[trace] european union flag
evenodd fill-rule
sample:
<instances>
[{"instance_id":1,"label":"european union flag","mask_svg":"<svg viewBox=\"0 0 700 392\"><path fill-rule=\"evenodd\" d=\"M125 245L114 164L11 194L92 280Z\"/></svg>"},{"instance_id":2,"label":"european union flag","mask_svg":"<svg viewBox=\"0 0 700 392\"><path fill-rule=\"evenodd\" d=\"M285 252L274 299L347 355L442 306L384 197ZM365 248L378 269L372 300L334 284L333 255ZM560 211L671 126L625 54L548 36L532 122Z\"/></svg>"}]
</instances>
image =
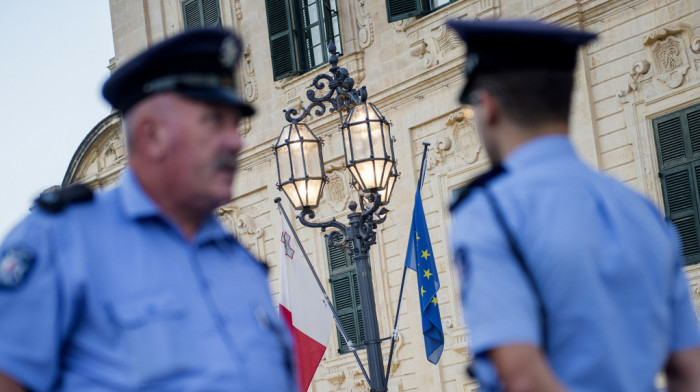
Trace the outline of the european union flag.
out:
<instances>
[{"instance_id":1,"label":"european union flag","mask_svg":"<svg viewBox=\"0 0 700 392\"><path fill-rule=\"evenodd\" d=\"M422 203L419 186L416 192L411 229L406 258L406 266L416 271L421 309L422 323L427 358L429 362L436 364L440 359L444 345L444 336L442 328L437 296L437 292L440 286Z\"/></svg>"}]
</instances>

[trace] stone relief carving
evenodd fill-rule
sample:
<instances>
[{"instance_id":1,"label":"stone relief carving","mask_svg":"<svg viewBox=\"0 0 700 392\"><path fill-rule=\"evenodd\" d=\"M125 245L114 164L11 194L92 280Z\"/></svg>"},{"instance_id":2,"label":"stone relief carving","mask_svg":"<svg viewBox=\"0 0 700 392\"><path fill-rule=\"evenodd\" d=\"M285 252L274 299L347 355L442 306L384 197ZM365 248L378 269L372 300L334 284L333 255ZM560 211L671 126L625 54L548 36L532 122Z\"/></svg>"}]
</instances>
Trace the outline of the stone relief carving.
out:
<instances>
[{"instance_id":1,"label":"stone relief carving","mask_svg":"<svg viewBox=\"0 0 700 392\"><path fill-rule=\"evenodd\" d=\"M677 88L685 81L686 75L690 67L682 34L689 28L683 25L677 25L658 29L643 38L643 45L647 48L652 61L656 78L662 81L670 88Z\"/></svg>"},{"instance_id":2,"label":"stone relief carving","mask_svg":"<svg viewBox=\"0 0 700 392\"><path fill-rule=\"evenodd\" d=\"M257 226L252 215L246 213L242 213L239 208L230 205L226 205L217 209L216 213L224 226L232 231L241 243L245 245L252 253L259 257L264 254L263 241L264 230Z\"/></svg>"},{"instance_id":3,"label":"stone relief carving","mask_svg":"<svg viewBox=\"0 0 700 392\"><path fill-rule=\"evenodd\" d=\"M346 378L345 372L339 367L334 367L328 370L328 375L325 379L338 388L342 385Z\"/></svg>"},{"instance_id":4,"label":"stone relief carving","mask_svg":"<svg viewBox=\"0 0 700 392\"><path fill-rule=\"evenodd\" d=\"M691 50L693 53L700 54L700 36L694 36L691 42Z\"/></svg>"},{"instance_id":5,"label":"stone relief carving","mask_svg":"<svg viewBox=\"0 0 700 392\"><path fill-rule=\"evenodd\" d=\"M243 96L246 102L250 103L256 100L258 96L258 90L257 83L255 79L255 72L251 57L251 49L249 44L247 44L243 52L244 60L242 76L243 80Z\"/></svg>"},{"instance_id":6,"label":"stone relief carving","mask_svg":"<svg viewBox=\"0 0 700 392\"><path fill-rule=\"evenodd\" d=\"M402 19L401 20L394 22L391 23L391 24L396 32L401 32L405 31L409 27L416 21L416 17L412 17L408 18Z\"/></svg>"},{"instance_id":7,"label":"stone relief carving","mask_svg":"<svg viewBox=\"0 0 700 392\"><path fill-rule=\"evenodd\" d=\"M427 42L423 39L418 39L418 31L408 34L409 41L407 41L411 42L409 46L409 52L413 57L417 57L422 60L423 60L423 64L426 68L430 68L438 64L439 62L436 55L436 51L430 47L435 45L431 40Z\"/></svg>"},{"instance_id":8,"label":"stone relief carving","mask_svg":"<svg viewBox=\"0 0 700 392\"><path fill-rule=\"evenodd\" d=\"M251 122L250 117L244 117L240 122L239 131L243 137L244 136L245 136L250 132L251 128Z\"/></svg>"},{"instance_id":9,"label":"stone relief carving","mask_svg":"<svg viewBox=\"0 0 700 392\"><path fill-rule=\"evenodd\" d=\"M367 49L373 42L374 38L373 25L369 14L365 8L365 0L357 0L355 4L356 10L355 20L358 31L358 41L361 49Z\"/></svg>"},{"instance_id":10,"label":"stone relief carving","mask_svg":"<svg viewBox=\"0 0 700 392\"><path fill-rule=\"evenodd\" d=\"M482 146L474 124L465 117L464 111L460 110L450 115L445 123L452 131L452 139L456 145L455 154L467 163L474 163L479 157Z\"/></svg>"},{"instance_id":11,"label":"stone relief carving","mask_svg":"<svg viewBox=\"0 0 700 392\"><path fill-rule=\"evenodd\" d=\"M459 326L454 324L452 317L448 317L443 322L443 329L448 335L452 337L452 343L450 347L460 355L464 357L465 356L471 359L471 355L468 348L468 334L467 330L465 326Z\"/></svg>"},{"instance_id":12,"label":"stone relief carving","mask_svg":"<svg viewBox=\"0 0 700 392\"><path fill-rule=\"evenodd\" d=\"M347 172L341 164L336 166L332 166L326 172L328 180L324 190L324 198L338 213L345 210L351 194L350 183L346 173Z\"/></svg>"},{"instance_id":13,"label":"stone relief carving","mask_svg":"<svg viewBox=\"0 0 700 392\"><path fill-rule=\"evenodd\" d=\"M433 142L434 147L432 149L434 153L428 154L427 163L426 163L428 172L432 170L444 161L445 156L446 152L450 150L452 145L452 141L449 136L440 136L434 144Z\"/></svg>"},{"instance_id":14,"label":"stone relief carving","mask_svg":"<svg viewBox=\"0 0 700 392\"><path fill-rule=\"evenodd\" d=\"M461 41L457 35L450 29L447 28L446 25L441 25L432 31L437 31L437 36L433 37L439 53L445 53L453 50L462 46Z\"/></svg>"},{"instance_id":15,"label":"stone relief carving","mask_svg":"<svg viewBox=\"0 0 700 392\"><path fill-rule=\"evenodd\" d=\"M234 0L233 3L236 19L240 20L243 18L241 4L240 0Z\"/></svg>"},{"instance_id":16,"label":"stone relief carving","mask_svg":"<svg viewBox=\"0 0 700 392\"><path fill-rule=\"evenodd\" d=\"M115 166L126 158L126 149L121 134L117 134L112 139L107 142L97 162L99 171L107 170Z\"/></svg>"},{"instance_id":17,"label":"stone relief carving","mask_svg":"<svg viewBox=\"0 0 700 392\"><path fill-rule=\"evenodd\" d=\"M638 90L640 78L644 75L647 74L650 68L650 64L647 60L642 60L634 63L628 77L627 86L621 90L617 91L617 96L622 99L626 97L630 93Z\"/></svg>"}]
</instances>

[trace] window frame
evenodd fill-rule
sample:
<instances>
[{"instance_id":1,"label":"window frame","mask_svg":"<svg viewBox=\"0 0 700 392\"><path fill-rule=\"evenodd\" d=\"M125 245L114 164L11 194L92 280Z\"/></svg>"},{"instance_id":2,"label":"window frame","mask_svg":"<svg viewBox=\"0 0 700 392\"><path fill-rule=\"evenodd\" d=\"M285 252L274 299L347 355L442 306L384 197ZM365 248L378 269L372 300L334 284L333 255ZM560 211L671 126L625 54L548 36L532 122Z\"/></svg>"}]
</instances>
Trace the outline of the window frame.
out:
<instances>
[{"instance_id":1,"label":"window frame","mask_svg":"<svg viewBox=\"0 0 700 392\"><path fill-rule=\"evenodd\" d=\"M652 119L652 126L659 171L659 177L666 216L676 227L682 242L682 249L685 265L700 264L700 104L695 104L662 116ZM678 176L682 172L686 172L685 176Z\"/></svg>"},{"instance_id":2,"label":"window frame","mask_svg":"<svg viewBox=\"0 0 700 392\"><path fill-rule=\"evenodd\" d=\"M342 52L342 44L338 11L338 0L266 0L266 12L268 24L268 35L270 42L271 59L273 66L273 77L275 81L291 76L304 74L329 62L327 46L331 35L339 56ZM316 21L312 22L311 15L308 10L315 6ZM318 42L314 42L313 29L317 27L319 32ZM279 47L285 36L288 48ZM284 10L286 20L282 22L280 10ZM286 24L286 29L280 29L280 24ZM320 60L315 54L320 54Z\"/></svg>"},{"instance_id":3,"label":"window frame","mask_svg":"<svg viewBox=\"0 0 700 392\"><path fill-rule=\"evenodd\" d=\"M460 0L449 0L447 3L437 6L432 5L433 0L386 0L387 19L389 23L412 17L418 17L430 14L458 1ZM395 13L391 11L396 9L401 10Z\"/></svg>"},{"instance_id":4,"label":"window frame","mask_svg":"<svg viewBox=\"0 0 700 392\"><path fill-rule=\"evenodd\" d=\"M220 5L218 0L181 0L181 8L183 19L183 30L185 31L199 28L208 27L220 28L222 26ZM187 7L194 3L198 4L198 25L189 26ZM216 16L216 24L207 24L205 15L208 13L204 10L209 8L205 6L205 1L207 6L215 6Z\"/></svg>"}]
</instances>

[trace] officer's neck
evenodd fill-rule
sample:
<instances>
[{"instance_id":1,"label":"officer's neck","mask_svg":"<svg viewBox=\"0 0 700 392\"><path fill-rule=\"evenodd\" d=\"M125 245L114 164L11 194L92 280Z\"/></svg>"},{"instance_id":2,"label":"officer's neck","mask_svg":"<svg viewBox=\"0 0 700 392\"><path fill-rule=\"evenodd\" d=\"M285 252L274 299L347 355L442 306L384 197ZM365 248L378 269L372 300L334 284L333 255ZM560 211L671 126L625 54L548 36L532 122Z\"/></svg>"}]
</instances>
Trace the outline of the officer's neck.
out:
<instances>
[{"instance_id":1,"label":"officer's neck","mask_svg":"<svg viewBox=\"0 0 700 392\"><path fill-rule=\"evenodd\" d=\"M539 137L553 135L568 135L568 127L566 123L560 122L548 122L536 126L528 127L517 125L512 123L506 124L501 129L498 147L498 153L502 161L506 159L509 155L521 146Z\"/></svg>"},{"instance_id":2,"label":"officer's neck","mask_svg":"<svg viewBox=\"0 0 700 392\"><path fill-rule=\"evenodd\" d=\"M148 172L148 170L141 170L132 163L132 170L140 186L149 198L157 205L160 215L176 227L183 237L189 241L193 239L205 221L210 215L212 210L209 206L199 205L190 198L184 193L170 187L162 180L163 176Z\"/></svg>"}]
</instances>

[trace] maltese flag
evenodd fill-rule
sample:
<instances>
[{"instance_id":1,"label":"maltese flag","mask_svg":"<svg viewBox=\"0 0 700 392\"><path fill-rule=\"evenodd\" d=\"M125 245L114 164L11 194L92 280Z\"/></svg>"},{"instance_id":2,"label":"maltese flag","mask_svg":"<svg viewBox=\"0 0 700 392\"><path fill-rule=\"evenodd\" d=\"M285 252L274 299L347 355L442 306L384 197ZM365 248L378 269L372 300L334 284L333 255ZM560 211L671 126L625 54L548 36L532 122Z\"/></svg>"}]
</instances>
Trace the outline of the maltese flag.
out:
<instances>
[{"instance_id":1,"label":"maltese flag","mask_svg":"<svg viewBox=\"0 0 700 392\"><path fill-rule=\"evenodd\" d=\"M294 344L297 378L301 391L307 391L316 370L323 356L329 341L333 319L332 313L325 301L323 293L295 240L292 229L283 217L282 221L280 274L280 316L286 323L292 333Z\"/></svg>"}]
</instances>

